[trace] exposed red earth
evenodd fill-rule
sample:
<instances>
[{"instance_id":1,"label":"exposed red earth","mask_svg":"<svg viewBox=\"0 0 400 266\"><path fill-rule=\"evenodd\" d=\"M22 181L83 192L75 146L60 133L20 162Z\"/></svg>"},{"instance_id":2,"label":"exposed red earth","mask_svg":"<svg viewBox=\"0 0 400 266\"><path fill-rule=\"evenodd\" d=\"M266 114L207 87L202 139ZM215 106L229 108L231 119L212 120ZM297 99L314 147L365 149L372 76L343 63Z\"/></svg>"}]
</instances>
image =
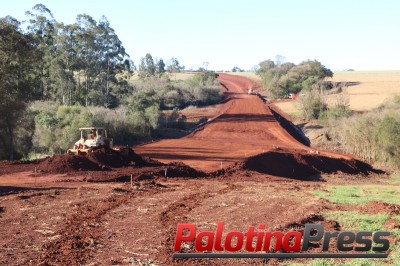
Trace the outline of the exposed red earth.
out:
<instances>
[{"instance_id":1,"label":"exposed red earth","mask_svg":"<svg viewBox=\"0 0 400 266\"><path fill-rule=\"evenodd\" d=\"M347 172L346 168L353 168L352 173L367 172L371 170L369 165L356 163L354 158L348 155L336 154L331 152L315 150L301 143L285 129L282 127L279 114L272 112L269 107L256 95L247 94L248 88L256 87L252 81L243 77L224 74L220 74L218 79L225 89L228 100L221 108L222 112L203 127L199 128L189 135L180 139L163 140L145 145L136 147L135 152L163 162L180 161L194 168L208 172L216 171L221 168L225 168L255 155L266 153L264 157L259 157L257 168L270 164L274 165L278 163L281 170L285 171L289 168L294 171L301 165L312 170L304 172L293 173L293 177L302 178L302 175L316 174L325 172L325 168L321 165L318 170L312 165L317 162L324 165L329 161L328 173L340 171ZM269 174L280 176L287 176L287 173L280 175L278 168ZM262 171L268 175L269 172ZM284 154L288 156L279 156Z\"/></svg>"},{"instance_id":2,"label":"exposed red earth","mask_svg":"<svg viewBox=\"0 0 400 266\"><path fill-rule=\"evenodd\" d=\"M247 87L256 85L246 78L220 74L219 79L229 99L219 107L219 114L202 127L181 139L163 140L117 152L110 150L99 150L87 156L59 155L31 162L0 162L0 265L258 265L263 264L278 265L283 262L275 258L264 262L260 259L172 260L172 254L177 223L191 222L201 230L214 230L217 222L224 220L226 231L238 230L242 231L250 225L266 224L266 230L290 230L303 227L306 222L322 224L327 231L342 230L337 221L326 220L321 213L325 210L354 210L370 213L384 212L390 215L399 215L400 205L373 202L357 206L331 203L313 196L312 191L325 189L328 184L357 184L365 182L379 183L381 178L371 166L348 155L337 154L313 149L303 144L285 130L285 121L272 112L258 96L247 94ZM318 252L319 245L315 244L308 252ZM399 226L393 219L391 227ZM310 262L301 258L295 262ZM182 248L191 250L190 244Z\"/></svg>"}]
</instances>

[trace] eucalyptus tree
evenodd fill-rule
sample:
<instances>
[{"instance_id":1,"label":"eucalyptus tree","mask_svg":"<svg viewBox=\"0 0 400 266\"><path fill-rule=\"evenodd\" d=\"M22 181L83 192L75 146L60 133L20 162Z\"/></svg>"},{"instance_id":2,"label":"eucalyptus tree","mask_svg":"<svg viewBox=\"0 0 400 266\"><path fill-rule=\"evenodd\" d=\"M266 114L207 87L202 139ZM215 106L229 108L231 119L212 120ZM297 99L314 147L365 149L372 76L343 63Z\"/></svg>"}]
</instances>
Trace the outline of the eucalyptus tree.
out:
<instances>
[{"instance_id":1,"label":"eucalyptus tree","mask_svg":"<svg viewBox=\"0 0 400 266\"><path fill-rule=\"evenodd\" d=\"M77 68L77 54L76 50L77 42L75 35L77 29L76 25L65 25L62 23L56 23L56 30L54 54L51 65L50 72L50 78L56 89L53 98L63 105L73 105L77 99L76 90L76 84L74 76L74 72Z\"/></svg>"},{"instance_id":2,"label":"eucalyptus tree","mask_svg":"<svg viewBox=\"0 0 400 266\"><path fill-rule=\"evenodd\" d=\"M37 83L33 71L36 63L38 59L36 51L34 38L29 34L23 34L19 27L20 23L12 17L0 18L0 111L0 146L0 151L7 151L7 157L12 160L14 157L15 130L25 110L26 104L34 95L32 88L35 88Z\"/></svg>"},{"instance_id":3,"label":"eucalyptus tree","mask_svg":"<svg viewBox=\"0 0 400 266\"><path fill-rule=\"evenodd\" d=\"M49 78L50 74L51 62L54 55L54 51L55 25L56 21L55 21L52 13L45 5L41 4L36 4L32 9L32 11L27 11L26 14L29 19L29 23L27 27L28 32L33 38L35 42L36 50L39 55L39 59L36 66L37 74L40 80L40 84L38 94L43 96L45 98L50 99L52 94L54 93L54 87L51 83Z\"/></svg>"},{"instance_id":4,"label":"eucalyptus tree","mask_svg":"<svg viewBox=\"0 0 400 266\"><path fill-rule=\"evenodd\" d=\"M142 57L141 60L139 67L139 77L143 79L149 77L154 76L156 72L156 67L153 58L150 53L148 53L144 56L146 57Z\"/></svg>"},{"instance_id":5,"label":"eucalyptus tree","mask_svg":"<svg viewBox=\"0 0 400 266\"><path fill-rule=\"evenodd\" d=\"M100 55L98 51L98 47L96 38L98 29L97 28L97 22L89 15L85 14L81 14L77 16L76 23L73 25L76 27L75 36L76 40L76 44L73 49L74 49L77 57L76 70L77 70L78 88L80 91L80 95L83 99L84 106L89 106L89 93L92 88L95 79L98 72L97 68L98 68L97 64L99 60ZM83 77L83 85L81 82L81 77Z\"/></svg>"},{"instance_id":6,"label":"eucalyptus tree","mask_svg":"<svg viewBox=\"0 0 400 266\"><path fill-rule=\"evenodd\" d=\"M98 47L99 56L98 59L98 80L99 86L102 90L102 99L101 103L106 107L110 107L111 103L111 88L119 85L116 76L117 74L130 68L130 62L126 61L129 56L126 52L124 47L114 30L105 16L103 16L100 20L97 27L97 34L96 43Z\"/></svg>"}]
</instances>

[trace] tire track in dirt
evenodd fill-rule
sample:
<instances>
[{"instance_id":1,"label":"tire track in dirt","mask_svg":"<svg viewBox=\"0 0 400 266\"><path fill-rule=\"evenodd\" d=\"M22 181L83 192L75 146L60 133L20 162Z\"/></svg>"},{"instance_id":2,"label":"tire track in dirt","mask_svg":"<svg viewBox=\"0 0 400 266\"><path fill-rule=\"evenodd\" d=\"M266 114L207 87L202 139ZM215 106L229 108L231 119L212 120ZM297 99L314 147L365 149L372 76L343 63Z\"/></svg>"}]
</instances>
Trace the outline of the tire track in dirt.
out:
<instances>
[{"instance_id":1,"label":"tire track in dirt","mask_svg":"<svg viewBox=\"0 0 400 266\"><path fill-rule=\"evenodd\" d=\"M197 192L184 197L178 201L173 203L168 206L166 210L160 213L159 218L162 226L166 228L165 240L165 244L162 253L164 259L167 258L167 261L164 261L165 265L182 265L182 261L172 260L173 247L175 238L175 232L177 224L186 222L188 219L188 214L195 208L200 205L204 200L215 197L216 195L220 195L225 194L235 189L239 189L243 186L231 183L226 183L226 187L215 192L209 190L205 192ZM186 261L190 264L190 260Z\"/></svg>"},{"instance_id":2,"label":"tire track in dirt","mask_svg":"<svg viewBox=\"0 0 400 266\"><path fill-rule=\"evenodd\" d=\"M102 218L105 214L137 197L146 197L163 192L159 189L158 184L153 181L145 184L145 188L141 188L142 191L134 191L121 188L114 188L115 194L103 199L86 203L80 206L75 210L67 214L66 221L64 227L54 234L59 237L42 245L43 251L36 260L30 262L29 265L81 265L86 263L89 259L95 255L98 243L97 242L101 235L103 230L101 224Z\"/></svg>"}]
</instances>

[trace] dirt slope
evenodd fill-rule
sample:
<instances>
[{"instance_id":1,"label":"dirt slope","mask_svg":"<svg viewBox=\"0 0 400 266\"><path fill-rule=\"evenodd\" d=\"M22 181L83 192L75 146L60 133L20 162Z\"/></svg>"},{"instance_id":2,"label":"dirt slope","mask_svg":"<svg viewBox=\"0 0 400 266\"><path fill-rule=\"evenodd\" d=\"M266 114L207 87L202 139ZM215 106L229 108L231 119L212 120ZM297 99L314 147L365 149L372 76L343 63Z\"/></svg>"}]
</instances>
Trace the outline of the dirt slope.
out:
<instances>
[{"instance_id":1,"label":"dirt slope","mask_svg":"<svg viewBox=\"0 0 400 266\"><path fill-rule=\"evenodd\" d=\"M252 82L244 77L235 76L226 74L220 74L218 80L226 90L226 94L229 99L222 107L223 113L198 130L183 138L179 139L164 140L141 146L135 148L135 152L163 162L181 161L195 168L205 171L213 171L230 166L234 163L254 155L277 149L283 149L290 152L315 153L313 150L297 141L281 126L274 115L257 95L247 95L247 88L255 86ZM317 152L326 156L338 158L349 159L351 157L327 152Z\"/></svg>"}]
</instances>

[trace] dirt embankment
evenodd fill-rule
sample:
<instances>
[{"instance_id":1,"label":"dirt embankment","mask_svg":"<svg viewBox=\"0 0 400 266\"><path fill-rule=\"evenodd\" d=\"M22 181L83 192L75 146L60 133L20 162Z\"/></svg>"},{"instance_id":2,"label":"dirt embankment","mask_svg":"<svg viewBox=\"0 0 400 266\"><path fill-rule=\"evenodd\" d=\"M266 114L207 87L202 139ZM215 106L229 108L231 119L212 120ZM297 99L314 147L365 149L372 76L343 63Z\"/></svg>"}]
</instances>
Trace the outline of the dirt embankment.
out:
<instances>
[{"instance_id":1,"label":"dirt embankment","mask_svg":"<svg viewBox=\"0 0 400 266\"><path fill-rule=\"evenodd\" d=\"M333 158L323 155L306 153L302 151L287 151L277 149L277 150L264 153L249 157L238 164L238 168L246 170L250 170L269 175L298 179L303 180L317 177L322 174L338 174L340 173L352 175L361 175L365 176L371 173L381 173L381 171L375 169L370 165L356 159Z\"/></svg>"}]
</instances>

